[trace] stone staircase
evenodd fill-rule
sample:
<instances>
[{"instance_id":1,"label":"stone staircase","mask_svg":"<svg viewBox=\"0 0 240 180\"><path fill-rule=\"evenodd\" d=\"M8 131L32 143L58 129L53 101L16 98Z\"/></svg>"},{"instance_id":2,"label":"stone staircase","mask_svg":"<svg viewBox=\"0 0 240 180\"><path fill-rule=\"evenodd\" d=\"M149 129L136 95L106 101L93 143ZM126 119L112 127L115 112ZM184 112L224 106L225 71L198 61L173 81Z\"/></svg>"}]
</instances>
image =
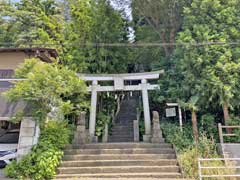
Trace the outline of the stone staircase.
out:
<instances>
[{"instance_id":1,"label":"stone staircase","mask_svg":"<svg viewBox=\"0 0 240 180\"><path fill-rule=\"evenodd\" d=\"M109 137L110 143L101 143L78 145L69 145L65 150L64 156L60 166L58 169L58 174L55 179L99 180L161 180L170 180L181 179L182 175L177 161L175 152L171 144L165 143L161 134L155 137L156 143L139 143L133 142L133 122L136 118L136 109L137 105L136 100L133 98L128 100L126 99L122 102L118 116L112 130L112 133ZM159 127L152 130L156 130L161 133Z\"/></svg>"},{"instance_id":2,"label":"stone staircase","mask_svg":"<svg viewBox=\"0 0 240 180\"><path fill-rule=\"evenodd\" d=\"M136 180L171 179L180 179L181 177L180 169L177 162L174 150L170 144L164 143L153 144L151 143L98 143L96 144L87 144L79 146L77 145L71 145L66 148L64 157L60 166L58 169L58 174L55 179L58 179L100 180Z\"/></svg>"},{"instance_id":3,"label":"stone staircase","mask_svg":"<svg viewBox=\"0 0 240 180\"><path fill-rule=\"evenodd\" d=\"M109 142L132 142L134 141L133 126L133 121L136 120L137 111L136 113L137 105L137 103L135 99L133 98L131 99L125 99L121 104L120 111L112 128L112 131L109 137Z\"/></svg>"}]
</instances>

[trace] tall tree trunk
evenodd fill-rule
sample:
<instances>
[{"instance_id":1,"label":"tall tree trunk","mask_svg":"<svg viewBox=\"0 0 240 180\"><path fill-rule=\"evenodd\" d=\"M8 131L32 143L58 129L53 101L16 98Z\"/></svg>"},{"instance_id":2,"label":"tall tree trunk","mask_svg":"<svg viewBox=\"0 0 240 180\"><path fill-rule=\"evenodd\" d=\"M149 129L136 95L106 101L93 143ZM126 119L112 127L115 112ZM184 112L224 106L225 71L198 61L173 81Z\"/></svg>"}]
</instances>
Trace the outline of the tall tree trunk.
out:
<instances>
[{"instance_id":1,"label":"tall tree trunk","mask_svg":"<svg viewBox=\"0 0 240 180\"><path fill-rule=\"evenodd\" d=\"M229 112L229 108L228 103L224 103L223 106L224 119L224 123L227 124L228 120L230 119Z\"/></svg>"},{"instance_id":2,"label":"tall tree trunk","mask_svg":"<svg viewBox=\"0 0 240 180\"><path fill-rule=\"evenodd\" d=\"M198 141L199 136L198 133L197 120L197 116L195 111L192 111L192 126L193 134L195 141Z\"/></svg>"},{"instance_id":3,"label":"tall tree trunk","mask_svg":"<svg viewBox=\"0 0 240 180\"><path fill-rule=\"evenodd\" d=\"M230 118L229 111L229 107L228 103L224 103L223 106L224 119L224 123L225 125L229 125L228 122ZM232 129L228 129L230 128L226 129L227 133L230 134L232 133Z\"/></svg>"}]
</instances>

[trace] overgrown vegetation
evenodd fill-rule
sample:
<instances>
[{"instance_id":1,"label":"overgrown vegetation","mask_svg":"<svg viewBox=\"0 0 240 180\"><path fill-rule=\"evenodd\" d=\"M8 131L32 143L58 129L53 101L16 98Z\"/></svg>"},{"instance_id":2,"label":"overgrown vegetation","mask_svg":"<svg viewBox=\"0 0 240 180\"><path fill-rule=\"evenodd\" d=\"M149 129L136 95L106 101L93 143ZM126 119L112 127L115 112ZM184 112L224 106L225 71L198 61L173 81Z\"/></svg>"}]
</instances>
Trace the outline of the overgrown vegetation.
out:
<instances>
[{"instance_id":1,"label":"overgrown vegetation","mask_svg":"<svg viewBox=\"0 0 240 180\"><path fill-rule=\"evenodd\" d=\"M108 115L104 112L102 111L98 113L97 116L96 132L96 134L98 137L102 137L103 133L104 135L105 126L107 123L110 127L111 123L110 125L111 121L111 116Z\"/></svg>"},{"instance_id":2,"label":"overgrown vegetation","mask_svg":"<svg viewBox=\"0 0 240 180\"><path fill-rule=\"evenodd\" d=\"M25 156L18 162L14 161L4 169L7 176L16 179L23 180L28 179L39 180L48 179L52 179L56 173L56 168L59 164L62 156L63 156L63 149L66 144L70 143L70 139L72 131L69 128L67 121L61 121L49 120L45 125L41 127L41 134L39 138L39 141L37 145L33 147L31 153Z\"/></svg>"},{"instance_id":3,"label":"overgrown vegetation","mask_svg":"<svg viewBox=\"0 0 240 180\"><path fill-rule=\"evenodd\" d=\"M204 126L200 126L200 135L198 141L194 141L193 135L191 129L191 125L185 125L182 131L177 124L163 122L161 125L163 132L167 142L172 143L175 147L177 151L178 155L178 159L181 166L183 170L185 177L189 178L193 178L197 179L199 174L198 173L198 158L221 158L217 150L217 143L218 139L213 138L218 136L213 132L208 133L209 126L206 130ZM202 172L209 175L214 174L214 175L221 174L231 174L232 170L228 169L222 170L224 169L207 169ZM214 167L225 166L224 162L220 161L214 161L210 162L204 162L202 166L212 166ZM227 165L231 166L231 162ZM216 127L213 128L216 129Z\"/></svg>"}]
</instances>

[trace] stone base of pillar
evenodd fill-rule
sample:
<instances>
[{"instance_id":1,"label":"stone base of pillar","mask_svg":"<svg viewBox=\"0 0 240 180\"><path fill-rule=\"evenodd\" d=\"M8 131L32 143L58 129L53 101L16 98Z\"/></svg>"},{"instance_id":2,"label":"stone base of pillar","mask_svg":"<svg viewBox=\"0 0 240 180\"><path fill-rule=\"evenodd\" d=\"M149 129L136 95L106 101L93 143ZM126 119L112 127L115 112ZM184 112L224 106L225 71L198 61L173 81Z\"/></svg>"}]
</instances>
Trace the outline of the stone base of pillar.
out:
<instances>
[{"instance_id":1,"label":"stone base of pillar","mask_svg":"<svg viewBox=\"0 0 240 180\"><path fill-rule=\"evenodd\" d=\"M151 135L143 135L143 142L151 142Z\"/></svg>"},{"instance_id":2,"label":"stone base of pillar","mask_svg":"<svg viewBox=\"0 0 240 180\"><path fill-rule=\"evenodd\" d=\"M98 137L96 136L90 136L90 142L93 143L98 143Z\"/></svg>"},{"instance_id":3,"label":"stone base of pillar","mask_svg":"<svg viewBox=\"0 0 240 180\"><path fill-rule=\"evenodd\" d=\"M79 126L78 125L77 130L74 135L73 145L74 144L85 144L86 142L86 141L85 126Z\"/></svg>"}]
</instances>

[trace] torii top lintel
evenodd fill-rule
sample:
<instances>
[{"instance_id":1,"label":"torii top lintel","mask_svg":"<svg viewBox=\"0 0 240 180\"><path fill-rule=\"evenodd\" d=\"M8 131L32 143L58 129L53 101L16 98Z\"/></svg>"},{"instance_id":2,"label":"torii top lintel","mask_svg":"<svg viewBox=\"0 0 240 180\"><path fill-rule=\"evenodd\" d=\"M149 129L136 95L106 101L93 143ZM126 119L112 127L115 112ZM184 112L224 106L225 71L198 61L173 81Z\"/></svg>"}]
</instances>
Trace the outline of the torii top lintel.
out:
<instances>
[{"instance_id":1,"label":"torii top lintel","mask_svg":"<svg viewBox=\"0 0 240 180\"><path fill-rule=\"evenodd\" d=\"M160 70L160 71L147 72L141 73L135 73L117 74L78 74L79 76L80 77L86 81L114 81L114 80L119 78L123 80L140 80L144 79L147 80L154 79L158 79L160 74L163 74L164 72L164 70Z\"/></svg>"},{"instance_id":2,"label":"torii top lintel","mask_svg":"<svg viewBox=\"0 0 240 180\"><path fill-rule=\"evenodd\" d=\"M149 72L145 73L141 73L121 74L78 74L80 78L81 78L86 81L92 81L92 85L88 86L88 91L95 92L100 92L119 91L137 91L145 89L147 90L151 90L158 89L160 85L154 85L147 83L147 80L154 79L158 79L160 74L162 74L165 72L162 70L161 71ZM125 85L124 81L126 80L141 80L141 84L135 85ZM97 83L100 81L114 81L114 85L112 86L102 86Z\"/></svg>"}]
</instances>

